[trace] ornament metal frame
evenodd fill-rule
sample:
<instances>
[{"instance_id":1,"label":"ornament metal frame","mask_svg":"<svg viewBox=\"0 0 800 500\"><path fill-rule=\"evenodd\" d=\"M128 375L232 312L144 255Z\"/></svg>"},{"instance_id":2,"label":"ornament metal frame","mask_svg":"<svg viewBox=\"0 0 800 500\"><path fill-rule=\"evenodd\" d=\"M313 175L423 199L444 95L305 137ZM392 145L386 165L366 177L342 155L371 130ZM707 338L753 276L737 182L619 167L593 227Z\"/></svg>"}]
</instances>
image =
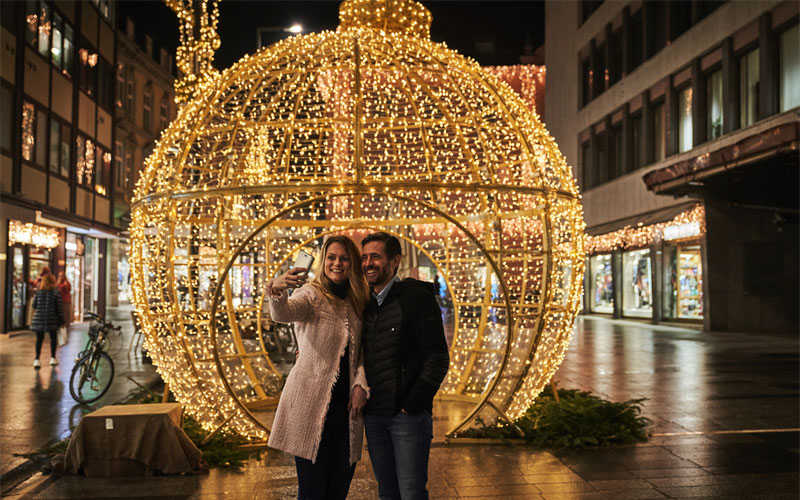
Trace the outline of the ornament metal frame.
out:
<instances>
[{"instance_id":1,"label":"ornament metal frame","mask_svg":"<svg viewBox=\"0 0 800 500\"><path fill-rule=\"evenodd\" d=\"M261 355L264 372L278 373L265 349L262 317L264 296L248 312L255 314L260 351L248 351L240 331L232 278L238 259L263 235L266 241L262 277L274 275L294 251L330 232L357 232L372 229L388 230L408 242L435 264L447 286L454 313L450 371L438 398L468 403L469 409L446 435L451 439L468 426L501 418L510 422L524 412L555 372L564 357L580 301L584 263L584 240L580 198L569 168L541 122L513 92L475 64L425 39L425 15L415 11L419 4L405 0L381 1L382 5L407 8L423 18L404 32L387 34L381 14L362 9L371 0L349 0L343 3L343 21L336 33L294 37L199 83L198 92L163 136L146 166L131 211L133 296L151 356L173 392L207 430L214 432L226 426L251 439L265 439L270 427L251 410L268 408L277 402L278 392L268 393L250 363ZM267 182L220 186L213 178L214 168L229 160L236 136L210 147L206 163L197 165L193 150L210 111L223 112L238 94L224 100L225 85L243 86L259 66L306 40L340 49L352 41L352 66L341 66L353 76L344 80L343 94L332 93L353 106L335 110L319 122L329 123L333 130L327 138L330 157L317 162L331 170L320 178L312 168L308 183L290 182L286 163L286 180L260 173ZM409 99L405 129L419 128L419 137L408 135L412 151L421 142L423 173L399 170L415 162L397 153L398 170L384 179L373 163L382 138L377 131L364 132L382 101L367 104L365 96L378 96L378 85L392 80L371 66L364 70L374 81L362 81L362 44L379 44L388 39L407 54L433 59L437 67L412 79L420 85L397 95ZM181 309L176 280L176 239L196 238L197 209L218 231L206 239L223 245L214 247L218 280L208 310L196 307L202 286L196 274L202 259L202 247L185 257L194 311L188 319ZM260 197L256 224L241 219L238 226L256 227L245 236L234 232L236 205ZM471 107L451 117L440 91L454 85L454 99L467 103L466 90L485 108ZM463 157L449 156L441 131L454 131ZM436 97L432 109L415 105L413 92ZM318 204L329 218L293 214ZM192 184L192 169L202 172L207 167L208 185ZM280 145L280 161L289 162L294 143ZM353 144L337 142L336 126L343 126ZM402 141L405 136L389 128L382 140ZM335 155L343 149L351 155L337 167ZM287 231L273 247L270 230ZM443 247L443 258L425 245L432 242ZM382 217L376 208L382 199L390 200ZM476 89L457 88L461 81L475 84ZM245 175L226 165L226 175ZM189 141L181 134L188 126L192 132ZM440 87L425 87L426 77ZM493 138L491 151L486 149L487 136ZM433 144L445 146L440 157ZM298 240L294 232L311 232ZM338 182L328 177L343 173ZM476 137L466 133L474 125ZM294 114L302 100L296 97ZM161 222L169 227L162 236ZM255 99L255 86L247 99Z\"/></svg>"}]
</instances>

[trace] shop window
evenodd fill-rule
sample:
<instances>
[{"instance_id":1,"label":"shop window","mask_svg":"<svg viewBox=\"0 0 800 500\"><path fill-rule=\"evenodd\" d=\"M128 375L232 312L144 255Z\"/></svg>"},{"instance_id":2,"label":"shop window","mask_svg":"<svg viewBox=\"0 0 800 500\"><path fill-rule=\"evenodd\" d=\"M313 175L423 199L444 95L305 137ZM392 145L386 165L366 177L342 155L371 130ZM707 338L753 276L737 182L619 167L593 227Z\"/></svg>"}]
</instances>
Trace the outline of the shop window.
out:
<instances>
[{"instance_id":1,"label":"shop window","mask_svg":"<svg viewBox=\"0 0 800 500\"><path fill-rule=\"evenodd\" d=\"M642 122L642 114L638 114L630 117L630 129L631 151L632 157L628 163L627 167L629 172L636 170L643 166L643 162L642 157L643 153Z\"/></svg>"},{"instance_id":2,"label":"shop window","mask_svg":"<svg viewBox=\"0 0 800 500\"><path fill-rule=\"evenodd\" d=\"M125 176L123 158L124 160L123 144L119 141L115 141L113 160L114 170L114 176L115 180L114 184L117 191L124 192L125 188Z\"/></svg>"},{"instance_id":3,"label":"shop window","mask_svg":"<svg viewBox=\"0 0 800 500\"><path fill-rule=\"evenodd\" d=\"M93 0L93 2L97 7L101 15L107 19L109 19L110 13L111 3L110 5L110 0Z\"/></svg>"},{"instance_id":4,"label":"shop window","mask_svg":"<svg viewBox=\"0 0 800 500\"><path fill-rule=\"evenodd\" d=\"M17 4L22 4L19 2L0 2L0 25L7 30L13 35L17 36L17 26L16 19L17 21L16 10Z\"/></svg>"},{"instance_id":5,"label":"shop window","mask_svg":"<svg viewBox=\"0 0 800 500\"><path fill-rule=\"evenodd\" d=\"M671 33L670 40L674 40L688 30L692 25L692 2L688 1L672 1L669 2L671 26Z\"/></svg>"},{"instance_id":6,"label":"shop window","mask_svg":"<svg viewBox=\"0 0 800 500\"><path fill-rule=\"evenodd\" d=\"M125 105L125 109L128 113L132 113L134 104L135 82L133 73L132 69L129 69L126 80Z\"/></svg>"},{"instance_id":7,"label":"shop window","mask_svg":"<svg viewBox=\"0 0 800 500\"><path fill-rule=\"evenodd\" d=\"M592 163L595 166L594 171L594 176L595 186L605 183L609 180L608 155L606 139L606 135L604 134L597 135L595 143L596 147Z\"/></svg>"},{"instance_id":8,"label":"shop window","mask_svg":"<svg viewBox=\"0 0 800 500\"><path fill-rule=\"evenodd\" d=\"M41 109L37 109L36 114L36 135L35 144L36 150L35 159L35 163L43 168L46 167L47 139L47 126L48 122L47 117L47 113Z\"/></svg>"},{"instance_id":9,"label":"shop window","mask_svg":"<svg viewBox=\"0 0 800 500\"><path fill-rule=\"evenodd\" d=\"M739 58L739 95L740 115L739 126L743 128L751 125L756 122L758 114L759 70L759 50L756 48Z\"/></svg>"},{"instance_id":10,"label":"shop window","mask_svg":"<svg viewBox=\"0 0 800 500\"><path fill-rule=\"evenodd\" d=\"M114 75L111 64L106 61L101 57L99 60L97 67L97 103L109 111L112 110L113 101Z\"/></svg>"},{"instance_id":11,"label":"shop window","mask_svg":"<svg viewBox=\"0 0 800 500\"><path fill-rule=\"evenodd\" d=\"M590 258L590 278L591 282L590 307L591 312L608 313L613 313L614 307L612 266L611 262L612 256L608 254L594 256Z\"/></svg>"},{"instance_id":12,"label":"shop window","mask_svg":"<svg viewBox=\"0 0 800 500\"><path fill-rule=\"evenodd\" d=\"M582 177L581 177L584 190L590 189L593 185L592 178L591 146L592 144L588 141L581 144L581 155Z\"/></svg>"},{"instance_id":13,"label":"shop window","mask_svg":"<svg viewBox=\"0 0 800 500\"><path fill-rule=\"evenodd\" d=\"M639 66L643 61L643 41L644 35L643 28L642 11L641 9L631 16L629 24L631 33L630 38L630 45L628 48L629 54L630 68L628 68L629 73Z\"/></svg>"},{"instance_id":14,"label":"shop window","mask_svg":"<svg viewBox=\"0 0 800 500\"><path fill-rule=\"evenodd\" d=\"M128 186L128 179L132 177L135 178L134 164L133 145L128 145L130 146L125 148L125 174L126 178L125 185Z\"/></svg>"},{"instance_id":15,"label":"shop window","mask_svg":"<svg viewBox=\"0 0 800 500\"><path fill-rule=\"evenodd\" d=\"M98 53L91 48L83 47L78 51L79 59L79 75L80 87L87 95L94 96L97 94L97 75Z\"/></svg>"},{"instance_id":16,"label":"shop window","mask_svg":"<svg viewBox=\"0 0 800 500\"><path fill-rule=\"evenodd\" d=\"M13 134L13 98L12 91L4 86L0 86L0 117L1 123L5 125L0 127L0 149L8 153L12 150Z\"/></svg>"},{"instance_id":17,"label":"shop window","mask_svg":"<svg viewBox=\"0 0 800 500\"><path fill-rule=\"evenodd\" d=\"M665 247L664 257L665 259L664 272L663 317L671 319L703 319L703 298L701 252L699 244L685 244Z\"/></svg>"},{"instance_id":18,"label":"shop window","mask_svg":"<svg viewBox=\"0 0 800 500\"><path fill-rule=\"evenodd\" d=\"M70 149L70 135L71 131L68 126L53 117L50 122L50 155L49 168L51 172L61 175L63 177L68 177L69 173Z\"/></svg>"},{"instance_id":19,"label":"shop window","mask_svg":"<svg viewBox=\"0 0 800 500\"><path fill-rule=\"evenodd\" d=\"M149 132L152 128L152 124L153 116L152 118L153 100L153 87L151 82L148 82L144 89L143 106L143 121L142 125L143 129Z\"/></svg>"},{"instance_id":20,"label":"shop window","mask_svg":"<svg viewBox=\"0 0 800 500\"><path fill-rule=\"evenodd\" d=\"M95 172L95 158L96 152L94 143L92 140L79 136L77 140L76 180L79 185L90 186L93 184Z\"/></svg>"},{"instance_id":21,"label":"shop window","mask_svg":"<svg viewBox=\"0 0 800 500\"><path fill-rule=\"evenodd\" d=\"M26 4L26 16L25 20L26 26L25 34L26 42L35 48L44 57L49 58L49 48L50 35L52 28L52 9L48 4L42 1L28 1Z\"/></svg>"},{"instance_id":22,"label":"shop window","mask_svg":"<svg viewBox=\"0 0 800 500\"><path fill-rule=\"evenodd\" d=\"M707 76L706 84L707 88L707 101L706 131L708 140L713 140L719 138L723 133L723 122L724 118L723 111L723 87L722 70L717 70Z\"/></svg>"},{"instance_id":23,"label":"shop window","mask_svg":"<svg viewBox=\"0 0 800 500\"><path fill-rule=\"evenodd\" d=\"M60 160L60 144L61 126L57 119L52 118L50 122L50 149L49 168L51 172L58 173Z\"/></svg>"},{"instance_id":24,"label":"shop window","mask_svg":"<svg viewBox=\"0 0 800 500\"><path fill-rule=\"evenodd\" d=\"M780 111L783 112L798 106L800 106L800 25L796 25L780 35L780 75L779 79L780 87Z\"/></svg>"},{"instance_id":25,"label":"shop window","mask_svg":"<svg viewBox=\"0 0 800 500\"><path fill-rule=\"evenodd\" d=\"M608 71L606 63L605 50L605 43L596 47L594 56L593 79L592 93L593 97L600 95L604 91L607 86L608 80Z\"/></svg>"},{"instance_id":26,"label":"shop window","mask_svg":"<svg viewBox=\"0 0 800 500\"><path fill-rule=\"evenodd\" d=\"M663 101L653 106L652 115L653 150L652 155L653 162L657 162L663 160L666 155L666 141L665 118L665 106Z\"/></svg>"},{"instance_id":27,"label":"shop window","mask_svg":"<svg viewBox=\"0 0 800 500\"><path fill-rule=\"evenodd\" d=\"M678 150L679 153L689 151L693 146L692 109L692 96L693 90L691 85L677 92L677 118Z\"/></svg>"},{"instance_id":28,"label":"shop window","mask_svg":"<svg viewBox=\"0 0 800 500\"><path fill-rule=\"evenodd\" d=\"M611 54L611 59L608 64L609 80L609 85L612 85L621 79L622 75L622 67L624 58L623 51L623 43L622 30L620 29L612 33L609 41Z\"/></svg>"},{"instance_id":29,"label":"shop window","mask_svg":"<svg viewBox=\"0 0 800 500\"><path fill-rule=\"evenodd\" d=\"M21 152L23 160L30 162L34 162L35 157L36 133L35 123L36 121L36 110L34 105L28 102L24 102L22 108L21 132L22 136Z\"/></svg>"},{"instance_id":30,"label":"shop window","mask_svg":"<svg viewBox=\"0 0 800 500\"><path fill-rule=\"evenodd\" d=\"M116 108L123 108L123 101L125 94L125 72L126 66L122 63L118 63L116 73Z\"/></svg>"},{"instance_id":31,"label":"shop window","mask_svg":"<svg viewBox=\"0 0 800 500\"><path fill-rule=\"evenodd\" d=\"M108 183L111 169L112 157L111 153L102 148L98 144L96 151L96 161L95 184L94 188L97 193L107 197L108 194Z\"/></svg>"},{"instance_id":32,"label":"shop window","mask_svg":"<svg viewBox=\"0 0 800 500\"><path fill-rule=\"evenodd\" d=\"M581 24L585 22L600 6L603 2L603 0L581 0Z\"/></svg>"},{"instance_id":33,"label":"shop window","mask_svg":"<svg viewBox=\"0 0 800 500\"><path fill-rule=\"evenodd\" d=\"M166 129L169 123L169 95L165 92L161 99L160 110L160 130Z\"/></svg>"},{"instance_id":34,"label":"shop window","mask_svg":"<svg viewBox=\"0 0 800 500\"><path fill-rule=\"evenodd\" d=\"M44 162L47 157L47 113L39 109L32 103L25 101L22 105L22 159L45 168L48 165Z\"/></svg>"},{"instance_id":35,"label":"shop window","mask_svg":"<svg viewBox=\"0 0 800 500\"><path fill-rule=\"evenodd\" d=\"M592 75L590 61L588 58L581 61L581 77L582 105L585 105L591 101Z\"/></svg>"},{"instance_id":36,"label":"shop window","mask_svg":"<svg viewBox=\"0 0 800 500\"><path fill-rule=\"evenodd\" d=\"M69 171L71 148L71 128L64 123L61 123L60 145L61 143L60 152L60 174L64 177L68 177Z\"/></svg>"},{"instance_id":37,"label":"shop window","mask_svg":"<svg viewBox=\"0 0 800 500\"><path fill-rule=\"evenodd\" d=\"M622 253L622 303L624 316L641 317L652 317L653 311L651 262L649 248Z\"/></svg>"},{"instance_id":38,"label":"shop window","mask_svg":"<svg viewBox=\"0 0 800 500\"><path fill-rule=\"evenodd\" d=\"M666 27L666 2L660 0L644 2L644 5L648 10L647 22L648 26L648 38L647 43L648 51L647 58L652 57L666 45L667 38Z\"/></svg>"},{"instance_id":39,"label":"shop window","mask_svg":"<svg viewBox=\"0 0 800 500\"><path fill-rule=\"evenodd\" d=\"M72 26L68 23L56 12L54 15L52 37L52 46L50 50L52 63L61 70L64 75L70 76L74 57L74 32Z\"/></svg>"},{"instance_id":40,"label":"shop window","mask_svg":"<svg viewBox=\"0 0 800 500\"><path fill-rule=\"evenodd\" d=\"M612 125L610 136L610 161L609 180L620 176L623 172L623 129L621 124Z\"/></svg>"}]
</instances>

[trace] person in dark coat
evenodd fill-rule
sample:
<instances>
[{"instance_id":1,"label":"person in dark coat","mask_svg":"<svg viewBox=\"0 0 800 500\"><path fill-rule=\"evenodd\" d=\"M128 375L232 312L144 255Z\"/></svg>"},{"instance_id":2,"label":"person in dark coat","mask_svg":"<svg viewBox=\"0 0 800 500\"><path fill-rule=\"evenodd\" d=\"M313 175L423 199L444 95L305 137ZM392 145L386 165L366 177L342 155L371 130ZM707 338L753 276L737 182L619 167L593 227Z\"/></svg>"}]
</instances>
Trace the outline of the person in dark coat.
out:
<instances>
[{"instance_id":1,"label":"person in dark coat","mask_svg":"<svg viewBox=\"0 0 800 500\"><path fill-rule=\"evenodd\" d=\"M45 332L50 334L50 350L51 354L50 365L54 366L58 364L56 356L58 328L64 324L64 313L61 295L56 285L56 280L52 273L47 273L41 277L39 289L33 301L34 312L30 327L36 334L35 352L36 356L33 365L38 370L41 366L39 359Z\"/></svg>"},{"instance_id":2,"label":"person in dark coat","mask_svg":"<svg viewBox=\"0 0 800 500\"><path fill-rule=\"evenodd\" d=\"M362 267L372 292L372 298L365 308L362 339L366 377L372 392L364 409L365 429L369 453L381 500L427 500L428 465L432 436L432 401L449 368L449 355L440 310L434 294L434 284L408 278L402 281L396 275L401 259L401 247L397 238L384 232L369 234L362 242Z\"/></svg>"}]
</instances>

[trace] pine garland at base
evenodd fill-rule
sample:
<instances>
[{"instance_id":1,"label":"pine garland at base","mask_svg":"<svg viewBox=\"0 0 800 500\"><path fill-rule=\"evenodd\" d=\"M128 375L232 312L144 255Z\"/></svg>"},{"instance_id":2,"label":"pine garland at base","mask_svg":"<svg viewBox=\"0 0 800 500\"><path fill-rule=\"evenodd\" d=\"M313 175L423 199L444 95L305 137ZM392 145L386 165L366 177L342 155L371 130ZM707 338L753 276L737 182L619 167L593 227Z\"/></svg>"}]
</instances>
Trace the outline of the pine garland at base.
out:
<instances>
[{"instance_id":1,"label":"pine garland at base","mask_svg":"<svg viewBox=\"0 0 800 500\"><path fill-rule=\"evenodd\" d=\"M647 428L652 420L640 415L642 411L641 404L646 398L628 400L624 402L610 402L593 395L589 392L574 390L558 389L559 401L554 399L550 385L542 392L531 407L511 425L500 419L493 425L486 426L482 420L477 419L481 427L469 429L458 436L470 438L507 439L524 439L528 444L539 447L548 448L605 446L647 441L648 435ZM517 429L525 433L523 438Z\"/></svg>"}]
</instances>

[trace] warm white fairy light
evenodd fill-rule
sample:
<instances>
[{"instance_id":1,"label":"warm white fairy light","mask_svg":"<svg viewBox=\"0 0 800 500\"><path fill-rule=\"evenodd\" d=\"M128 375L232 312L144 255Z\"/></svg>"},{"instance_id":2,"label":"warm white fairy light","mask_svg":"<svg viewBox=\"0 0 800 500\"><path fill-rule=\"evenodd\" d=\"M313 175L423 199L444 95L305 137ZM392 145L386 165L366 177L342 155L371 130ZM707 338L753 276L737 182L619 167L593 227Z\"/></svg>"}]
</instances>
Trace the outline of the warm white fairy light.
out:
<instances>
[{"instance_id":1,"label":"warm white fairy light","mask_svg":"<svg viewBox=\"0 0 800 500\"><path fill-rule=\"evenodd\" d=\"M194 80L193 96L163 135L137 185L131 223L133 296L155 364L180 402L209 430L224 424L245 436L262 439L268 431L255 413L277 402L279 376L269 358L263 285L300 246L316 252L322 235L342 230L358 238L377 228L396 233L430 258L450 292L455 318L450 370L440 395L481 403L459 427L470 426L478 415L490 422L498 416L492 405L511 418L520 414L550 379L564 355L579 304L584 262L583 222L579 194L567 164L541 121L509 87L471 60L429 39L430 13L415 1L348 0L341 5L338 31L292 37L243 59L220 74ZM215 291L220 288L215 317L211 317ZM208 61L214 53L195 48Z\"/></svg>"}]
</instances>

